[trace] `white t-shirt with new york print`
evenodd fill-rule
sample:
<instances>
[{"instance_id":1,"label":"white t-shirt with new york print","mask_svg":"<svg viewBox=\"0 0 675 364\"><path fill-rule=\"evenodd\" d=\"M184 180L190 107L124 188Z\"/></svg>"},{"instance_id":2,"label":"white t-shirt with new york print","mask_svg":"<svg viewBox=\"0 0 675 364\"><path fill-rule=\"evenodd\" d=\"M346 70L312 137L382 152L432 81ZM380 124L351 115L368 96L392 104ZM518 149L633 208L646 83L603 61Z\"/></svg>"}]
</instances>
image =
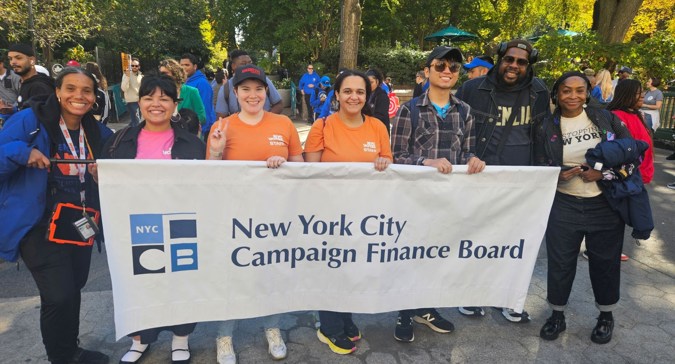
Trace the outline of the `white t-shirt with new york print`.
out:
<instances>
[{"instance_id":1,"label":"white t-shirt with new york print","mask_svg":"<svg viewBox=\"0 0 675 364\"><path fill-rule=\"evenodd\" d=\"M601 141L601 133L599 129L590 119L584 110L581 114L575 117L569 118L561 116L561 126L563 145L563 165L574 167L586 162L585 155L588 149L596 147ZM558 191L562 193L579 197L594 197L600 195L601 191L596 182L586 183L578 176L568 181L559 181L558 186Z\"/></svg>"}]
</instances>

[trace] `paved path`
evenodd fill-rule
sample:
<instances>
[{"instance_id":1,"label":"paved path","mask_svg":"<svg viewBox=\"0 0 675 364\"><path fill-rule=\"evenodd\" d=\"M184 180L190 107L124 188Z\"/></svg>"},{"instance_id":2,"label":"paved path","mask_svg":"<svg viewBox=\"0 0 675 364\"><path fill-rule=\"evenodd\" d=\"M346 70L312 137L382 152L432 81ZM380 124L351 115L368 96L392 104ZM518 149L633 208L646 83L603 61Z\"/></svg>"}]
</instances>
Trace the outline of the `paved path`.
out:
<instances>
[{"instance_id":1,"label":"paved path","mask_svg":"<svg viewBox=\"0 0 675 364\"><path fill-rule=\"evenodd\" d=\"M466 318L450 307L439 311L456 325L456 332L442 335L416 324L415 343L401 344L392 339L396 313L385 313L373 315L355 315L355 321L365 335L354 355L338 356L317 340L315 334L315 316L311 311L282 315L281 328L288 347L288 358L283 363L610 363L675 363L675 249L675 191L666 188L664 184L675 181L675 162L664 160L670 151L656 150L656 177L648 188L653 206L656 228L650 239L637 246L630 237L626 238L624 250L632 259L622 264L622 298L615 313L616 324L613 341L606 345L591 344L590 336L597 314L588 277L588 262L580 257L569 308L566 313L568 328L557 341L545 342L538 337L539 329L550 313L546 303L546 266L545 249L541 249L525 304L534 321L526 324L507 323L496 310L488 309L483 318ZM16 265L4 262L0 265L0 363L47 363L39 331L39 296L28 271L23 264L17 272ZM114 340L112 292L104 250L102 254L94 252L90 277L83 294L80 338L82 346L97 349L109 355L112 363L117 363L130 344L129 339ZM240 321L234 340L239 363L273 362L268 354L260 319ZM198 326L190 341L194 363L215 363L216 323L205 323ZM170 334L164 332L144 359L143 364L170 363Z\"/></svg>"}]
</instances>

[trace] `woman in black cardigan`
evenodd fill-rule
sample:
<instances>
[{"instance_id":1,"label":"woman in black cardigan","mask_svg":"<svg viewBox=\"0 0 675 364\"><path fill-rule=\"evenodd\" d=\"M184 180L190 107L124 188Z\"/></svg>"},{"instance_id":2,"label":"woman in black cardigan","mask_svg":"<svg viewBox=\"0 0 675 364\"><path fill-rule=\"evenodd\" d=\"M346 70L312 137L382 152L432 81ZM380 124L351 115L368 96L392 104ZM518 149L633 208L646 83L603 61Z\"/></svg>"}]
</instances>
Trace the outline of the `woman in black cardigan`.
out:
<instances>
[{"instance_id":1,"label":"woman in black cardigan","mask_svg":"<svg viewBox=\"0 0 675 364\"><path fill-rule=\"evenodd\" d=\"M388 133L390 133L389 106L389 98L387 94L381 86L383 82L383 75L377 69L371 69L366 72L366 75L370 81L371 95L367 102L373 113L373 116L383 122L387 129Z\"/></svg>"}]
</instances>

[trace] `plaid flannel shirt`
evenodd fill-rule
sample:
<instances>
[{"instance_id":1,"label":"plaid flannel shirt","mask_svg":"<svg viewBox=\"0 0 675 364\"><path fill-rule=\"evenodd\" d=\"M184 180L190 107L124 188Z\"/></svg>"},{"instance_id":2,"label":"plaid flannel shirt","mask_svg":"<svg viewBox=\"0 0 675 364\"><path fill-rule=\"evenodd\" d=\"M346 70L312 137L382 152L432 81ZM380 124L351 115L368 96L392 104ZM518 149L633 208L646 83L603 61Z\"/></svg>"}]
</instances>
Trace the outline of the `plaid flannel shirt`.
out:
<instances>
[{"instance_id":1,"label":"plaid flannel shirt","mask_svg":"<svg viewBox=\"0 0 675 364\"><path fill-rule=\"evenodd\" d=\"M412 130L409 104L404 104L399 110L392 124L392 150L395 164L403 164L422 165L425 159L431 159L446 158L451 164L466 164L471 157L475 156L475 150L476 140L474 124L474 119L470 112L470 106L452 95L450 99L450 110L444 119L440 117L429 100L427 91L417 99L417 108L419 116L416 130ZM461 102L462 118L458 107Z\"/></svg>"}]
</instances>

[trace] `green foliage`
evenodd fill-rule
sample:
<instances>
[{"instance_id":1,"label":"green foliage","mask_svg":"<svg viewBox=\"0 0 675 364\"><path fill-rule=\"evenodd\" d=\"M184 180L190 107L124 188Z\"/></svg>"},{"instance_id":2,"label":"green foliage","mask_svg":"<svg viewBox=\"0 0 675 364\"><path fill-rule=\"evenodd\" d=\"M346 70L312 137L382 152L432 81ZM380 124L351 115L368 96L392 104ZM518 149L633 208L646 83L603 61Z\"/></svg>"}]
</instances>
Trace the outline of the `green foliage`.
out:
<instances>
[{"instance_id":1,"label":"green foliage","mask_svg":"<svg viewBox=\"0 0 675 364\"><path fill-rule=\"evenodd\" d=\"M77 46L67 49L62 60L62 64L66 64L70 60L76 60L81 64L85 63L89 61L94 61L94 55L90 52L86 52L83 46L79 44L75 45Z\"/></svg>"},{"instance_id":2,"label":"green foliage","mask_svg":"<svg viewBox=\"0 0 675 364\"><path fill-rule=\"evenodd\" d=\"M675 70L675 35L669 32L663 31L654 34L642 43L635 45L634 49L636 61L635 67L639 73L639 78L644 81L651 77L658 77L662 80L667 81L673 79Z\"/></svg>"},{"instance_id":3,"label":"green foliage","mask_svg":"<svg viewBox=\"0 0 675 364\"><path fill-rule=\"evenodd\" d=\"M359 55L359 69L377 68L386 76L391 77L394 84L413 84L415 79L416 72L423 69L425 60L429 52L425 52L406 48L393 49L384 47L379 47L360 50Z\"/></svg>"},{"instance_id":4,"label":"green foliage","mask_svg":"<svg viewBox=\"0 0 675 364\"><path fill-rule=\"evenodd\" d=\"M43 48L47 62L51 62L52 52L58 47L68 41L80 41L88 37L101 28L100 14L94 11L94 3L90 0L57 0L43 1L35 0L31 3L34 20L35 41ZM0 27L5 30L10 41L15 42L19 41L30 42L30 32L28 22L28 8L25 0L2 0L1 6L3 19L0 23Z\"/></svg>"},{"instance_id":5,"label":"green foliage","mask_svg":"<svg viewBox=\"0 0 675 364\"><path fill-rule=\"evenodd\" d=\"M285 78L278 81L274 80L272 80L273 84L274 85L276 89L290 89L291 87L291 79L289 78Z\"/></svg>"},{"instance_id":6,"label":"green foliage","mask_svg":"<svg viewBox=\"0 0 675 364\"><path fill-rule=\"evenodd\" d=\"M651 76L655 76L665 80L672 78L675 67L675 37L667 32L658 32L648 39L641 43L608 44L601 42L598 36L592 32L573 37L554 35L548 35L541 38L534 46L539 49L541 61L535 65L537 76L545 80L549 86L564 72L572 70L582 70L589 67L597 71L607 66L607 61L613 61L632 67L634 71L633 77L645 81Z\"/></svg>"},{"instance_id":7,"label":"green foliage","mask_svg":"<svg viewBox=\"0 0 675 364\"><path fill-rule=\"evenodd\" d=\"M391 77L394 84L413 84L415 79L416 72L423 69L424 63L428 52L407 48L393 48L380 46L368 48L360 47L358 58L358 68L364 71L370 68L376 68L385 75ZM336 75L338 70L339 47L335 47L324 51L320 60L325 66L324 70L318 73L325 74Z\"/></svg>"},{"instance_id":8,"label":"green foliage","mask_svg":"<svg viewBox=\"0 0 675 364\"><path fill-rule=\"evenodd\" d=\"M208 0L195 0L188 2L181 0L95 0L99 3L98 8L103 14L106 24L98 35L98 40L104 47L132 54L143 59L155 61L168 57L177 57L186 52L192 53L200 57L206 65L210 59L212 52L205 38L213 34L203 34L201 26L206 24L202 22L208 18L207 8Z\"/></svg>"}]
</instances>

